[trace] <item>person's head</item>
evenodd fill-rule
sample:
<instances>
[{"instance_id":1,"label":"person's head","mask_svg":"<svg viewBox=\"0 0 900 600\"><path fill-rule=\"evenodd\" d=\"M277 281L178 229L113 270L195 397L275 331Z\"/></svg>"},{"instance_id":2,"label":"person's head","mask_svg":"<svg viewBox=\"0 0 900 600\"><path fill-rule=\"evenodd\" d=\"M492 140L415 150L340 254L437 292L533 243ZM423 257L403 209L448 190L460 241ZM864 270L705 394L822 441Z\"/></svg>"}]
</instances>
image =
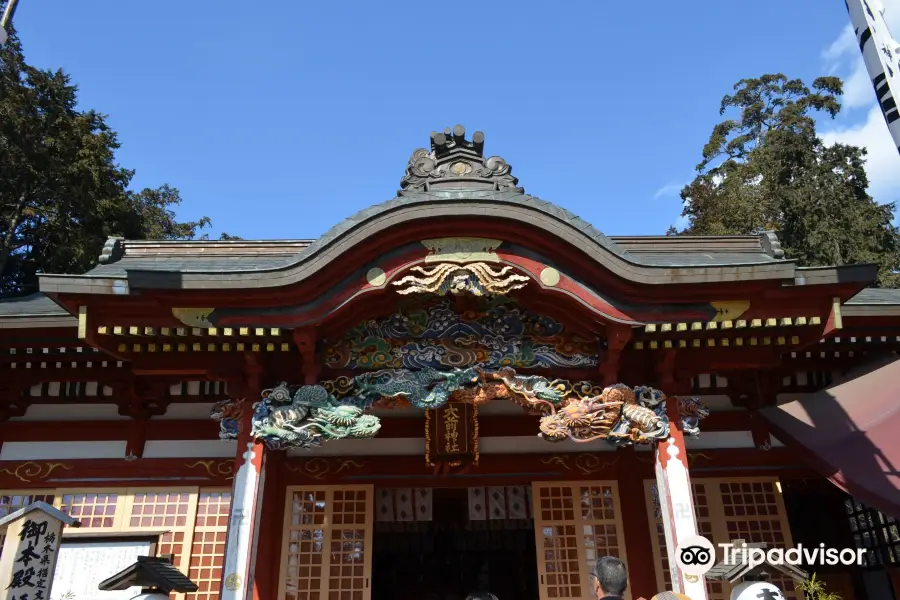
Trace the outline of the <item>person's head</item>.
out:
<instances>
[{"instance_id":1,"label":"person's head","mask_svg":"<svg viewBox=\"0 0 900 600\"><path fill-rule=\"evenodd\" d=\"M593 575L594 583L594 592L599 599L606 596L623 596L627 586L627 574L625 565L620 559L610 556L606 556L598 559Z\"/></svg>"},{"instance_id":2,"label":"person's head","mask_svg":"<svg viewBox=\"0 0 900 600\"><path fill-rule=\"evenodd\" d=\"M489 592L485 591L477 591L469 594L466 598L466 600L498 600L498 598L493 594Z\"/></svg>"}]
</instances>

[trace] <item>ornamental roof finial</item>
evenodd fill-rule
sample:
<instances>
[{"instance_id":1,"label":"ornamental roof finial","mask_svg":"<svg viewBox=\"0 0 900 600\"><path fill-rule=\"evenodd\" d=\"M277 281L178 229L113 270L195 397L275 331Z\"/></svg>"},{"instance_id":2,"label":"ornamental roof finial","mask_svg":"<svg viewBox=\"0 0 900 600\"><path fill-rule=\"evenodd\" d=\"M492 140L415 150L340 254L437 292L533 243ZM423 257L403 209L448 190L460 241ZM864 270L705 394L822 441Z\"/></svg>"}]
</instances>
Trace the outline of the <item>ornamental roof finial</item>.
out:
<instances>
[{"instance_id":1,"label":"ornamental roof finial","mask_svg":"<svg viewBox=\"0 0 900 600\"><path fill-rule=\"evenodd\" d=\"M436 190L500 190L524 193L524 189L517 186L519 180L511 175L511 168L504 159L496 156L485 159L483 154L484 144L484 134L477 130L473 135L471 141L467 140L465 129L462 125L456 125L453 129L447 128L442 132L431 132L431 151L421 148L414 151L409 161L405 175L401 180L400 196L413 192L422 192Z\"/></svg>"}]
</instances>

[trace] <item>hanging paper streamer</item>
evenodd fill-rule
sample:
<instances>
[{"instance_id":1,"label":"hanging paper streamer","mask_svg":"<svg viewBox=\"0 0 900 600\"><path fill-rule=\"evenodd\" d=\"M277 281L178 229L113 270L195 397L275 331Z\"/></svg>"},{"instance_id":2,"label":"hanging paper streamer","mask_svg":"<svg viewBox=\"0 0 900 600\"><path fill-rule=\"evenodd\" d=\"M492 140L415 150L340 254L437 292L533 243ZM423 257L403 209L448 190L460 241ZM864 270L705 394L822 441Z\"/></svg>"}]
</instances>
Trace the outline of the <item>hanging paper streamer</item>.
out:
<instances>
[{"instance_id":1,"label":"hanging paper streamer","mask_svg":"<svg viewBox=\"0 0 900 600\"><path fill-rule=\"evenodd\" d=\"M474 487L468 489L469 497L469 521L527 519L531 517L531 505L530 486L493 486L488 488Z\"/></svg>"},{"instance_id":2,"label":"hanging paper streamer","mask_svg":"<svg viewBox=\"0 0 900 600\"><path fill-rule=\"evenodd\" d=\"M432 488L407 488L389 489L378 489L376 496L376 520L383 522L396 522L431 521L433 517L432 502Z\"/></svg>"},{"instance_id":3,"label":"hanging paper streamer","mask_svg":"<svg viewBox=\"0 0 900 600\"><path fill-rule=\"evenodd\" d=\"M468 489L469 521L482 521L486 519L487 515L487 506L485 489L480 487L470 487Z\"/></svg>"}]
</instances>

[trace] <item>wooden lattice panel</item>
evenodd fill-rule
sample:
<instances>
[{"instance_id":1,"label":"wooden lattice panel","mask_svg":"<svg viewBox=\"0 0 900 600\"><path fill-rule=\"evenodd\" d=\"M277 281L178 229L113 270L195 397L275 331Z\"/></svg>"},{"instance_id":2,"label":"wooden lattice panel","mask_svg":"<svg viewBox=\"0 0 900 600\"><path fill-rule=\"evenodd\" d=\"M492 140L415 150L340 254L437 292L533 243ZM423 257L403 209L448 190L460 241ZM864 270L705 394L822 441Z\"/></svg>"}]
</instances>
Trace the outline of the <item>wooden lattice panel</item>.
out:
<instances>
[{"instance_id":1,"label":"wooden lattice panel","mask_svg":"<svg viewBox=\"0 0 900 600\"><path fill-rule=\"evenodd\" d=\"M656 566L657 585L660 590L671 590L671 576L665 535L661 512L653 499L655 492L654 482L646 481L646 497L650 500L648 504L650 511L650 522L655 529L656 535L651 539L656 559ZM698 533L716 544L720 542L715 533L713 528L711 515L715 512L710 506L707 484L695 480L692 484L693 499L697 521ZM728 600L731 592L721 582L706 580L708 600Z\"/></svg>"},{"instance_id":2,"label":"wooden lattice panel","mask_svg":"<svg viewBox=\"0 0 900 600\"><path fill-rule=\"evenodd\" d=\"M164 488L56 489L24 492L0 491L0 516L37 500L42 500L78 518L84 523L78 531L94 529L104 532L145 534L149 531L162 532L157 545L157 556L172 555L175 566L185 573L197 568L199 592L188 596L197 596L197 600L217 600L221 579L221 564L224 559L224 538L220 539L227 531L231 492L223 489L199 489L195 487ZM185 599L185 594L172 593L173 600ZM192 551L198 552L198 557L192 558ZM200 544L194 544L195 536L200 540Z\"/></svg>"},{"instance_id":3,"label":"wooden lattice panel","mask_svg":"<svg viewBox=\"0 0 900 600\"><path fill-rule=\"evenodd\" d=\"M192 547L187 571L189 576L198 586L198 592L185 595L188 600L218 600L224 566L227 531L232 495L230 491L201 491L197 503L197 512L194 527Z\"/></svg>"},{"instance_id":4,"label":"wooden lattice panel","mask_svg":"<svg viewBox=\"0 0 900 600\"><path fill-rule=\"evenodd\" d=\"M591 574L599 557L608 555L620 557L627 565L617 488L614 482L550 482L532 484L532 494L541 599L592 597Z\"/></svg>"},{"instance_id":5,"label":"wooden lattice panel","mask_svg":"<svg viewBox=\"0 0 900 600\"><path fill-rule=\"evenodd\" d=\"M219 492L202 492L199 497L198 502L196 522L196 528L218 528L227 529L229 513L232 499L232 495L230 491L223 491Z\"/></svg>"},{"instance_id":6,"label":"wooden lattice panel","mask_svg":"<svg viewBox=\"0 0 900 600\"><path fill-rule=\"evenodd\" d=\"M173 555L175 558L174 564L178 567L178 558L183 554L185 539L185 532L167 532L161 536L157 548L157 556Z\"/></svg>"},{"instance_id":7,"label":"wooden lattice panel","mask_svg":"<svg viewBox=\"0 0 900 600\"><path fill-rule=\"evenodd\" d=\"M285 531L282 550L280 597L290 600L369 600L371 593L369 585L372 559L373 486L310 486L288 488L285 519Z\"/></svg>"},{"instance_id":8,"label":"wooden lattice panel","mask_svg":"<svg viewBox=\"0 0 900 600\"><path fill-rule=\"evenodd\" d=\"M117 527L116 518L119 501L119 495L114 493L104 493L89 492L85 493L63 494L61 501L60 509L82 522L81 529L98 528L111 529Z\"/></svg>"},{"instance_id":9,"label":"wooden lattice panel","mask_svg":"<svg viewBox=\"0 0 900 600\"><path fill-rule=\"evenodd\" d=\"M749 542L765 542L770 547L788 548L792 546L786 514L777 478L692 479L692 487L698 532L715 544L726 543L739 538ZM655 535L651 536L655 557L658 586L662 589L671 589L669 565L662 518L655 500L655 481L648 479L645 483L648 512ZM707 592L710 600L726 600L730 597L731 587L727 582L707 581ZM796 599L797 594L792 580L773 574L772 582L783 590L786 597Z\"/></svg>"},{"instance_id":10,"label":"wooden lattice panel","mask_svg":"<svg viewBox=\"0 0 900 600\"><path fill-rule=\"evenodd\" d=\"M227 531L204 531L195 533L193 540L188 573L188 577L198 585L198 591L186 596L200 600L214 600L218 599L224 564Z\"/></svg>"},{"instance_id":11,"label":"wooden lattice panel","mask_svg":"<svg viewBox=\"0 0 900 600\"><path fill-rule=\"evenodd\" d=\"M728 540L742 539L748 542L764 542L769 547L788 548L793 546L781 494L780 485L776 479L764 480L756 480L722 481L718 482ZM793 580L788 577L773 573L771 581L784 592L785 597L792 598L797 597Z\"/></svg>"},{"instance_id":12,"label":"wooden lattice panel","mask_svg":"<svg viewBox=\"0 0 900 600\"><path fill-rule=\"evenodd\" d=\"M140 493L134 494L131 506L131 514L129 522L130 527L138 527L169 528L186 526L190 504L190 494L186 492L171 492L169 493Z\"/></svg>"}]
</instances>

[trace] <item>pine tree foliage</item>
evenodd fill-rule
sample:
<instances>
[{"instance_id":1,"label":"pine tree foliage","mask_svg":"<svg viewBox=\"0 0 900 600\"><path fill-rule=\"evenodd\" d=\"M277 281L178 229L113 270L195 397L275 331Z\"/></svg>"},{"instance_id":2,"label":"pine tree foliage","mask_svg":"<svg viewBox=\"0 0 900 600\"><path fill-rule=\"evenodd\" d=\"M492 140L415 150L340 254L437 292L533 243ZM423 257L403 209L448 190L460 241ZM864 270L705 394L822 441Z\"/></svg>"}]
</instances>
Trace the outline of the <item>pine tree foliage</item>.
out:
<instances>
[{"instance_id":1,"label":"pine tree foliage","mask_svg":"<svg viewBox=\"0 0 900 600\"><path fill-rule=\"evenodd\" d=\"M775 230L788 258L796 259L800 266L840 265L873 262L879 265L879 286L897 288L900 259L900 235L893 224L894 204L879 204L867 194L868 180L865 169L866 149L842 144L826 146L816 132L815 115L836 116L840 110L841 80L832 76L817 78L809 89L799 78L790 80L782 74L768 74L756 79L743 79L734 86L734 93L723 97L720 114L732 116L716 125L703 151L694 181L682 189L683 213L689 224L682 232L671 228L669 234L710 235L752 234Z\"/></svg>"},{"instance_id":2,"label":"pine tree foliage","mask_svg":"<svg viewBox=\"0 0 900 600\"><path fill-rule=\"evenodd\" d=\"M195 239L211 224L208 216L195 221L179 222L173 211L182 201L177 189L165 185L136 192L128 189L135 172L118 165L115 155L119 143L105 116L93 110L82 110L77 103L77 88L63 71L42 70L26 64L20 42L13 31L8 44L0 51L0 297L37 292L37 276L41 273L82 273L94 265L107 238L115 235L135 239Z\"/></svg>"}]
</instances>

